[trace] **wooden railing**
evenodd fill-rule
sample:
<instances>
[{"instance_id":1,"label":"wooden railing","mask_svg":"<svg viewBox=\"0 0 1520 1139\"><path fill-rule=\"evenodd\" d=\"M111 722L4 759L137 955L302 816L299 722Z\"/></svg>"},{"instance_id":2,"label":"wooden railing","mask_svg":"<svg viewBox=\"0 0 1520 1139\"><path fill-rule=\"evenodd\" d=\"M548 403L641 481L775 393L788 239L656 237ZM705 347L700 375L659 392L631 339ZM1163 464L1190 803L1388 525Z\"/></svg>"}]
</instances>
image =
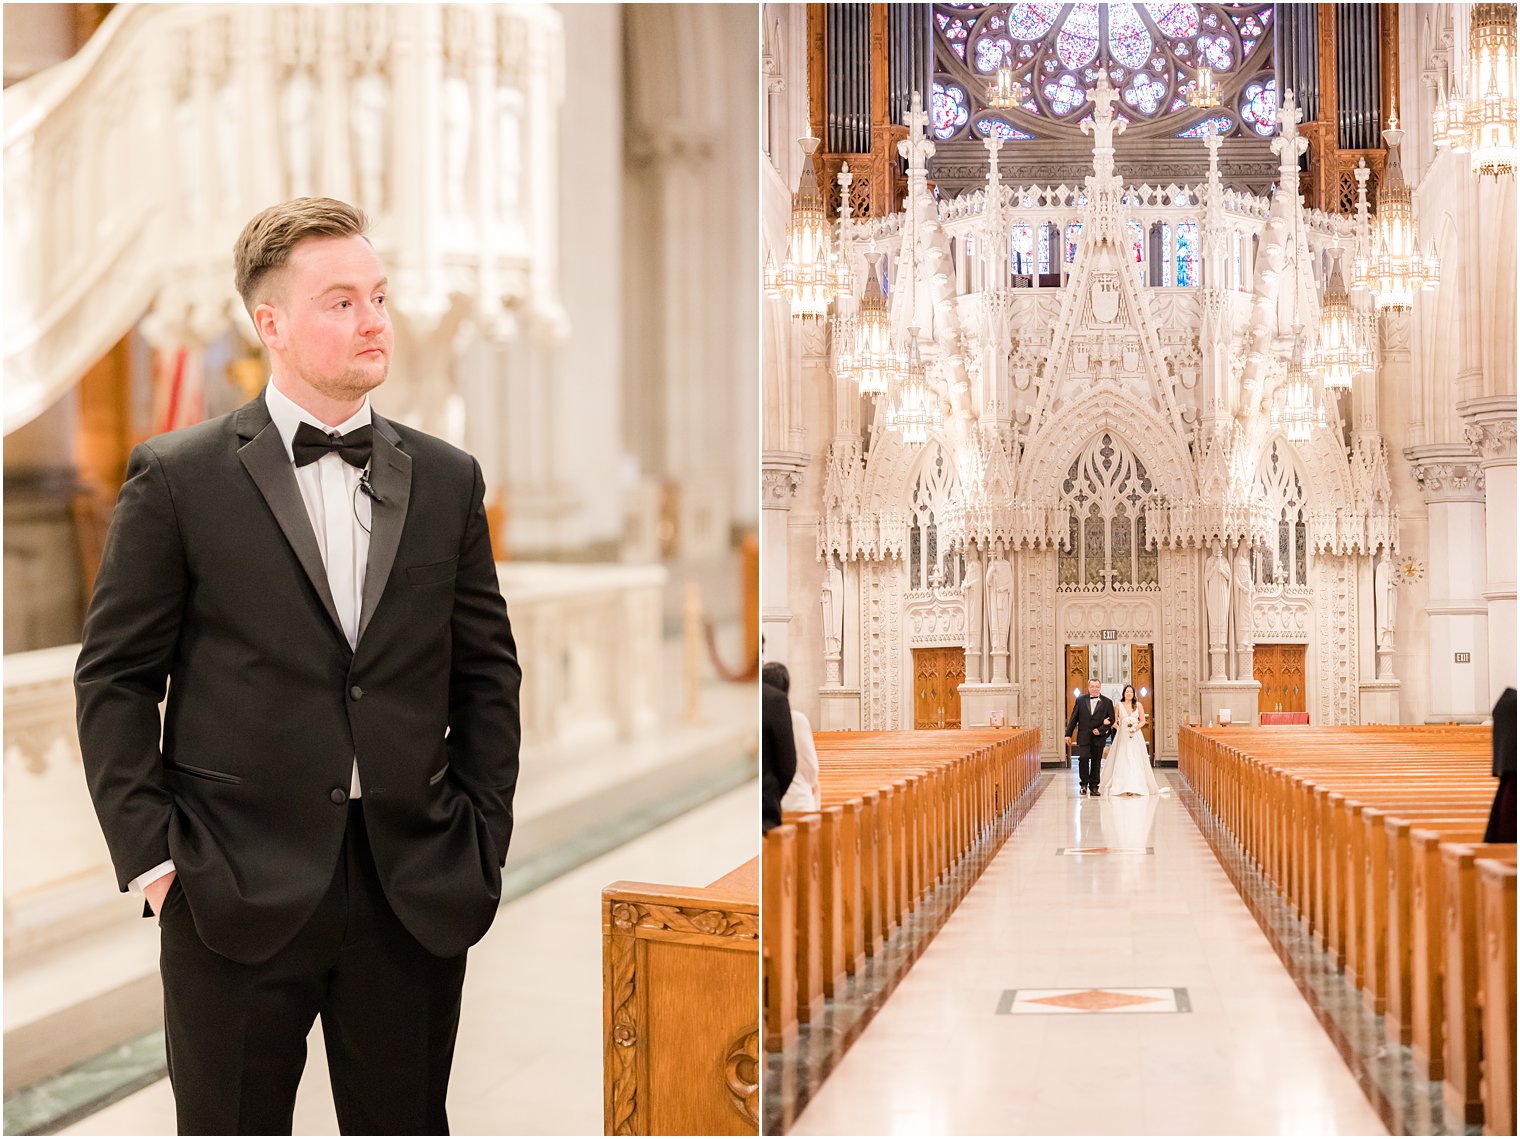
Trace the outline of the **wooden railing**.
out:
<instances>
[{"instance_id":1,"label":"wooden railing","mask_svg":"<svg viewBox=\"0 0 1520 1139\"><path fill-rule=\"evenodd\" d=\"M705 889L623 882L609 884L602 896L604 995L604 1118L606 1135L757 1135L759 1114L759 859L753 859Z\"/></svg>"},{"instance_id":2,"label":"wooden railing","mask_svg":"<svg viewBox=\"0 0 1520 1139\"><path fill-rule=\"evenodd\" d=\"M1179 771L1363 996L1370 1010L1383 1018L1390 1045L1410 1044L1418 1074L1443 1082L1446 1108L1455 1121L1514 1127L1515 1002L1513 892L1516 845L1481 843L1496 786L1491 773L1491 731L1484 727L1380 727L1183 729L1179 735ZM1506 888L1511 917L1502 930ZM1480 894L1478 864L1485 866Z\"/></svg>"},{"instance_id":3,"label":"wooden railing","mask_svg":"<svg viewBox=\"0 0 1520 1139\"><path fill-rule=\"evenodd\" d=\"M844 983L875 955L933 890L1039 776L1039 733L1035 730L984 729L949 732L828 732L815 735L820 767L821 811L789 815L766 836L764 908L765 1035L767 1051L782 1051L796 1039L799 1025L813 1022Z\"/></svg>"}]
</instances>

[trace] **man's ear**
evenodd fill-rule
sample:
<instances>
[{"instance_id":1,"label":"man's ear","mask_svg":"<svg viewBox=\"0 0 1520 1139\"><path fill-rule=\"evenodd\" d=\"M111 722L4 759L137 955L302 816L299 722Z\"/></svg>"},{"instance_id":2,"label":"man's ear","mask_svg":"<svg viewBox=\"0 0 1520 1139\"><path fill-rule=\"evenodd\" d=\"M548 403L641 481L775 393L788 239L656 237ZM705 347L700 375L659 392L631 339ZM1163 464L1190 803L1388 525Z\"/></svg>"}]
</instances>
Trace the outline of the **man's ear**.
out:
<instances>
[{"instance_id":1,"label":"man's ear","mask_svg":"<svg viewBox=\"0 0 1520 1139\"><path fill-rule=\"evenodd\" d=\"M281 321L278 313L273 305L266 301L255 306L251 315L255 329L261 340L271 350L281 347Z\"/></svg>"}]
</instances>

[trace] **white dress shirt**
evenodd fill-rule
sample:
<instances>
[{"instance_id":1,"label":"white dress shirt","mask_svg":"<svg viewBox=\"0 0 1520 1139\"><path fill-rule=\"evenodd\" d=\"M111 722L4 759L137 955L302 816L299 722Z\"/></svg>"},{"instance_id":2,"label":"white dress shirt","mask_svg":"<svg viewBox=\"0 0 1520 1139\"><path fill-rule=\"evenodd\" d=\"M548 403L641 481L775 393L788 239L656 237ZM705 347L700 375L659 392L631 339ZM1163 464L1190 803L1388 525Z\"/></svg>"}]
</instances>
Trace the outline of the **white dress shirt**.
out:
<instances>
[{"instance_id":1,"label":"white dress shirt","mask_svg":"<svg viewBox=\"0 0 1520 1139\"><path fill-rule=\"evenodd\" d=\"M293 465L295 477L317 540L340 621L351 648L356 647L370 537L372 502L359 490L361 470L345 462L339 454L333 452L306 466L294 467L293 440L300 423L309 423L328 434L343 434L373 422L367 395L359 411L335 429L327 426L284 394L271 379L265 390L266 406ZM170 859L132 880L128 886L137 891L175 870ZM356 759L351 772L350 798L357 799L363 794Z\"/></svg>"}]
</instances>

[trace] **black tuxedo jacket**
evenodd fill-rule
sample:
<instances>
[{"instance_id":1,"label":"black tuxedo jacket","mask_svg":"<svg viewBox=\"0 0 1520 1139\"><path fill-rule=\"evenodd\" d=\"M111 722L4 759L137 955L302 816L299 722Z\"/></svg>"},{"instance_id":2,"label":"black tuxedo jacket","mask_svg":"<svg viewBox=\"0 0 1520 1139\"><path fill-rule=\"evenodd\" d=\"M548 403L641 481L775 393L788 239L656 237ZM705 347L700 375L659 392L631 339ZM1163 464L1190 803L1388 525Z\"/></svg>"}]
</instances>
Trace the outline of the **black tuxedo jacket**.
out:
<instances>
[{"instance_id":1,"label":"black tuxedo jacket","mask_svg":"<svg viewBox=\"0 0 1520 1139\"><path fill-rule=\"evenodd\" d=\"M1101 695L1095 700L1085 693L1076 700L1064 734L1069 739L1075 729L1077 733L1077 749L1081 751L1100 750L1106 743L1108 735L1116 722L1114 705L1107 697ZM1099 729L1099 734L1093 735L1095 729ZM1110 721L1105 726L1104 719Z\"/></svg>"},{"instance_id":2,"label":"black tuxedo jacket","mask_svg":"<svg viewBox=\"0 0 1520 1139\"><path fill-rule=\"evenodd\" d=\"M79 733L87 781L122 886L171 856L204 943L237 962L257 963L279 951L311 916L332 880L344 835L352 764L358 760L369 840L387 899L420 944L441 957L459 954L485 934L497 909L518 768L520 668L491 553L480 468L471 457L437 439L373 416L372 527L356 650L341 630L316 539L288 456L261 396L235 413L151 440L133 450L105 547L75 677Z\"/></svg>"}]
</instances>

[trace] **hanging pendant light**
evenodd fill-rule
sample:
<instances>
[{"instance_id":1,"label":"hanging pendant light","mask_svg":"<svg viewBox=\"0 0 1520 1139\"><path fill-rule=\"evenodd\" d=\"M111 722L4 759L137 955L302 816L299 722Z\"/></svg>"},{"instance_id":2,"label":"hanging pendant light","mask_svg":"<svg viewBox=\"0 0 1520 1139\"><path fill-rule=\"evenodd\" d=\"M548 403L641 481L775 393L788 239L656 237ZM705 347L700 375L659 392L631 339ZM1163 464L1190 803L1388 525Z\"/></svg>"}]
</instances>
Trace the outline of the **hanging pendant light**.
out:
<instances>
[{"instance_id":1,"label":"hanging pendant light","mask_svg":"<svg viewBox=\"0 0 1520 1139\"><path fill-rule=\"evenodd\" d=\"M1375 295L1380 311L1407 311L1412 308L1414 293L1433 288L1439 283L1439 263L1432 243L1424 255L1420 254L1410 191L1404 179L1400 157L1400 147L1404 134L1395 115L1390 117L1390 127L1382 132L1389 153L1384 173L1376 194L1377 207L1370 237L1370 251L1359 255L1354 262L1352 287Z\"/></svg>"},{"instance_id":2,"label":"hanging pendant light","mask_svg":"<svg viewBox=\"0 0 1520 1139\"><path fill-rule=\"evenodd\" d=\"M1305 442L1310 439L1314 428L1325 426L1326 420L1324 408L1318 397L1317 384L1305 361L1306 353L1302 324L1295 324L1293 331L1293 344L1292 353L1284 381L1272 406L1271 419L1273 426L1281 429L1291 443Z\"/></svg>"},{"instance_id":3,"label":"hanging pendant light","mask_svg":"<svg viewBox=\"0 0 1520 1139\"><path fill-rule=\"evenodd\" d=\"M1332 249L1333 260L1324 293L1315 346L1308 365L1318 373L1326 391L1350 390L1356 373L1368 371L1372 365L1372 354L1359 333L1349 294L1341 270L1341 249Z\"/></svg>"},{"instance_id":4,"label":"hanging pendant light","mask_svg":"<svg viewBox=\"0 0 1520 1139\"><path fill-rule=\"evenodd\" d=\"M1217 85L1211 68L1204 67L1199 70L1197 83L1187 100L1189 106L1195 109L1204 110L1216 108L1221 104Z\"/></svg>"},{"instance_id":5,"label":"hanging pendant light","mask_svg":"<svg viewBox=\"0 0 1520 1139\"><path fill-rule=\"evenodd\" d=\"M875 397L887 394L896 365L888 304L880 282L878 265L881 259L881 254L869 253L866 257L868 268L867 279L856 319L856 348L850 358L851 366L861 394Z\"/></svg>"},{"instance_id":6,"label":"hanging pendant light","mask_svg":"<svg viewBox=\"0 0 1520 1139\"><path fill-rule=\"evenodd\" d=\"M1471 136L1471 169L1478 175L1514 175L1516 168L1516 10L1513 4L1482 3L1473 5L1470 28L1469 51L1472 100L1467 109L1467 128Z\"/></svg>"},{"instance_id":7,"label":"hanging pendant light","mask_svg":"<svg viewBox=\"0 0 1520 1139\"><path fill-rule=\"evenodd\" d=\"M937 399L927 382L926 373L918 347L918 327L909 328L903 367L898 377L896 398L888 410L886 420L888 428L900 432L905 443L916 446L927 442L929 428L940 428L943 424L943 415Z\"/></svg>"},{"instance_id":8,"label":"hanging pendant light","mask_svg":"<svg viewBox=\"0 0 1520 1139\"><path fill-rule=\"evenodd\" d=\"M1015 80L1013 66L1009 57L1009 53L1005 50L993 82L988 85L986 99L989 108L1004 110L1019 107L1029 94L1024 86Z\"/></svg>"},{"instance_id":9,"label":"hanging pendant light","mask_svg":"<svg viewBox=\"0 0 1520 1139\"><path fill-rule=\"evenodd\" d=\"M1514 4L1472 4L1469 31L1465 92L1457 90L1458 72L1452 73L1450 92L1443 83L1431 118L1434 146L1457 153L1469 152L1472 172L1479 175L1514 175L1517 163L1516 17Z\"/></svg>"},{"instance_id":10,"label":"hanging pendant light","mask_svg":"<svg viewBox=\"0 0 1520 1139\"><path fill-rule=\"evenodd\" d=\"M829 237L825 203L818 182L814 156L820 142L816 138L798 140L805 156L797 190L793 195L785 264L778 270L769 258L764 273L766 291L769 295L783 297L789 302L793 316L802 319L819 319L825 316L830 303L848 290L848 274L833 251Z\"/></svg>"}]
</instances>

